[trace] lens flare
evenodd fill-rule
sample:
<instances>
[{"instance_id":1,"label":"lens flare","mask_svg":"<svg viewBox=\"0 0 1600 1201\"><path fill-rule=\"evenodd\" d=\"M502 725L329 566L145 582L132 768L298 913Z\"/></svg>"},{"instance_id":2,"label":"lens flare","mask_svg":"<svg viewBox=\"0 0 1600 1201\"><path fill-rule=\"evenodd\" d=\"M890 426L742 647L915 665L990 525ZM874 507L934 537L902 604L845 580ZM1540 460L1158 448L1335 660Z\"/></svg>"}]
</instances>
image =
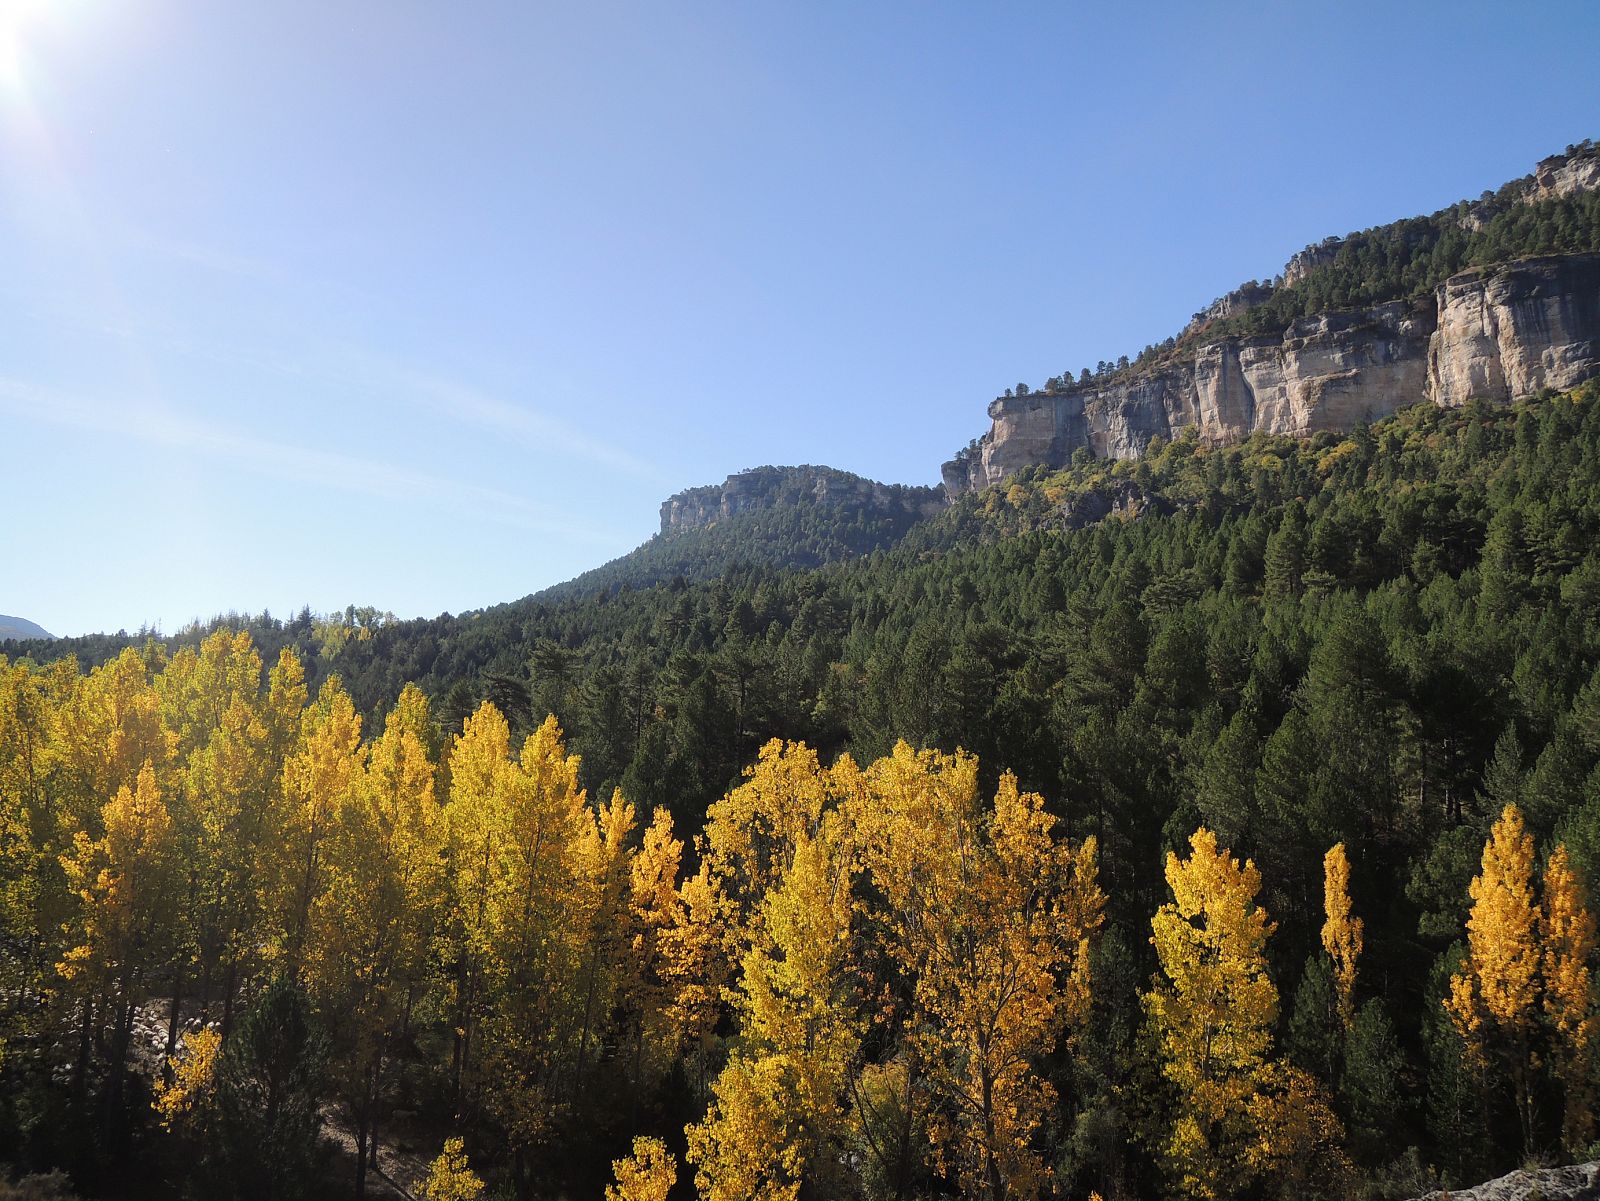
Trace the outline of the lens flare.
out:
<instances>
[{"instance_id":1,"label":"lens flare","mask_svg":"<svg viewBox=\"0 0 1600 1201\"><path fill-rule=\"evenodd\" d=\"M0 0L0 93L14 98L26 96L29 85L29 45L35 38L53 34L61 26L70 22L85 5L75 0Z\"/></svg>"}]
</instances>

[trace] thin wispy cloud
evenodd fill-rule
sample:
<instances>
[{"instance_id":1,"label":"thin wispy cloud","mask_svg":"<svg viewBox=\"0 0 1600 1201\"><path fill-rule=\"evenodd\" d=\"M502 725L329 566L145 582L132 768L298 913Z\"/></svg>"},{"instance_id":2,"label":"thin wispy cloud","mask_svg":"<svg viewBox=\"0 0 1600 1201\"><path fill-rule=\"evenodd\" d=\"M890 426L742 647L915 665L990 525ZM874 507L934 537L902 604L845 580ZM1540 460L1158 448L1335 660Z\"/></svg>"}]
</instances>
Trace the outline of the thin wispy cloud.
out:
<instances>
[{"instance_id":1,"label":"thin wispy cloud","mask_svg":"<svg viewBox=\"0 0 1600 1201\"><path fill-rule=\"evenodd\" d=\"M619 545L626 540L616 532L574 521L512 493L339 452L256 437L152 407L122 402L113 405L45 391L23 381L0 378L0 410L23 419L185 451L201 459L225 460L288 482L320 485L374 498L413 503L443 504L465 515L584 543Z\"/></svg>"},{"instance_id":2,"label":"thin wispy cloud","mask_svg":"<svg viewBox=\"0 0 1600 1201\"><path fill-rule=\"evenodd\" d=\"M331 365L324 351L259 344L242 345L209 335L204 340L186 335L177 324L119 313L115 319L86 317L72 294L47 307L34 302L14 310L12 315L66 329L115 339L147 349L155 348L192 359L225 364L397 399L434 417L513 439L533 450L576 459L651 485L675 487L675 478L647 460L584 431L565 420L522 403L516 403L440 375L385 361L366 350L357 350Z\"/></svg>"},{"instance_id":3,"label":"thin wispy cloud","mask_svg":"<svg viewBox=\"0 0 1600 1201\"><path fill-rule=\"evenodd\" d=\"M259 256L240 253L212 245L164 236L148 230L125 226L121 234L123 241L130 249L181 263L213 273L261 283L278 284L292 282L292 274L281 262Z\"/></svg>"},{"instance_id":4,"label":"thin wispy cloud","mask_svg":"<svg viewBox=\"0 0 1600 1201\"><path fill-rule=\"evenodd\" d=\"M615 445L593 437L560 418L485 393L467 385L410 369L391 365L373 368L376 376L400 388L415 401L447 419L512 437L532 448L571 456L655 484L669 484L670 478L651 463Z\"/></svg>"}]
</instances>

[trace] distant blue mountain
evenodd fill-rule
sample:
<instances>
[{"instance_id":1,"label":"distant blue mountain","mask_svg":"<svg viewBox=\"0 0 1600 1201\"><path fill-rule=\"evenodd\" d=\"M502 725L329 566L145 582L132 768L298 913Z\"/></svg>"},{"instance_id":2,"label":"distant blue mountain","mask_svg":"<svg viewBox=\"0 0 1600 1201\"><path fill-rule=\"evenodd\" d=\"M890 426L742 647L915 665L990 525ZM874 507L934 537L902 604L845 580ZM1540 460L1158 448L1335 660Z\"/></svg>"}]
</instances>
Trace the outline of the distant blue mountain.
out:
<instances>
[{"instance_id":1,"label":"distant blue mountain","mask_svg":"<svg viewBox=\"0 0 1600 1201\"><path fill-rule=\"evenodd\" d=\"M19 617L0 615L0 641L11 639L23 640L34 639L52 640L55 636L33 622Z\"/></svg>"}]
</instances>

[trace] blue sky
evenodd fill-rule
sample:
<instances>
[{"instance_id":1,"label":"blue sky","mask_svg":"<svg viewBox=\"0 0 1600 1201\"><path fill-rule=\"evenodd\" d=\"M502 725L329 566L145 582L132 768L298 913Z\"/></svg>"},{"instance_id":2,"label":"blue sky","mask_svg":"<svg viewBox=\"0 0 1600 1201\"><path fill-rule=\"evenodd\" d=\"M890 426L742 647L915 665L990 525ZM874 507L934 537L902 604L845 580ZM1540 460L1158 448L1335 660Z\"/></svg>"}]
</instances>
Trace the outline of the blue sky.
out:
<instances>
[{"instance_id":1,"label":"blue sky","mask_svg":"<svg viewBox=\"0 0 1600 1201\"><path fill-rule=\"evenodd\" d=\"M1600 128L1599 11L1594 5L661 3L373 0L0 0L0 531L0 608L65 634L181 623L214 612L371 604L406 617L475 608L524 595L621 554L653 533L666 495L760 463L826 463L892 482L935 483L939 463L985 427L984 404L1005 387L1140 350L1242 279L1272 275L1304 243L1474 196Z\"/></svg>"}]
</instances>

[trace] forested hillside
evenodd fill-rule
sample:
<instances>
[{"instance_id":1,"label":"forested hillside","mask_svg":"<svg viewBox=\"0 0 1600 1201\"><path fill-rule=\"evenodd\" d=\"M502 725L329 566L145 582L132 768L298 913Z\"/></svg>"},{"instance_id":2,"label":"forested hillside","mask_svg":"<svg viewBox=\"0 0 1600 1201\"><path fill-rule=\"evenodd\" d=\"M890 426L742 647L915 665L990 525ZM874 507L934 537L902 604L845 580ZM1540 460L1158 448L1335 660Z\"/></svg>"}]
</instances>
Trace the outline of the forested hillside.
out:
<instances>
[{"instance_id":1,"label":"forested hillside","mask_svg":"<svg viewBox=\"0 0 1600 1201\"><path fill-rule=\"evenodd\" d=\"M599 1196L618 1159L619 1197L651 1197L668 1174L705 1196L1409 1196L1436 1177L1468 1183L1532 1158L1593 1157L1594 924L1600 855L1600 384L1510 407L1414 408L1349 436L1157 445L1140 460L1025 472L914 527L888 552L812 570L734 567L721 576L413 623L355 610L144 644L54 642L0 672L5 1102L0 1159L71 1168L85 1188L185 1177L201 1195L288 1195L262 1179L355 1181L311 1155L319 1111L364 1144L466 1142L438 1173L478 1172L521 1197Z\"/></svg>"},{"instance_id":2,"label":"forested hillside","mask_svg":"<svg viewBox=\"0 0 1600 1201\"><path fill-rule=\"evenodd\" d=\"M689 582L717 578L742 565L808 568L858 557L892 546L921 518L943 506L943 493L937 489L881 484L832 468L807 466L798 468L760 467L730 477L725 484L686 490L663 503L663 527L659 534L628 554L533 596L533 600L549 602L682 579Z\"/></svg>"},{"instance_id":3,"label":"forested hillside","mask_svg":"<svg viewBox=\"0 0 1600 1201\"><path fill-rule=\"evenodd\" d=\"M10 639L47 640L54 637L35 623L19 617L0 615L0 641Z\"/></svg>"}]
</instances>

